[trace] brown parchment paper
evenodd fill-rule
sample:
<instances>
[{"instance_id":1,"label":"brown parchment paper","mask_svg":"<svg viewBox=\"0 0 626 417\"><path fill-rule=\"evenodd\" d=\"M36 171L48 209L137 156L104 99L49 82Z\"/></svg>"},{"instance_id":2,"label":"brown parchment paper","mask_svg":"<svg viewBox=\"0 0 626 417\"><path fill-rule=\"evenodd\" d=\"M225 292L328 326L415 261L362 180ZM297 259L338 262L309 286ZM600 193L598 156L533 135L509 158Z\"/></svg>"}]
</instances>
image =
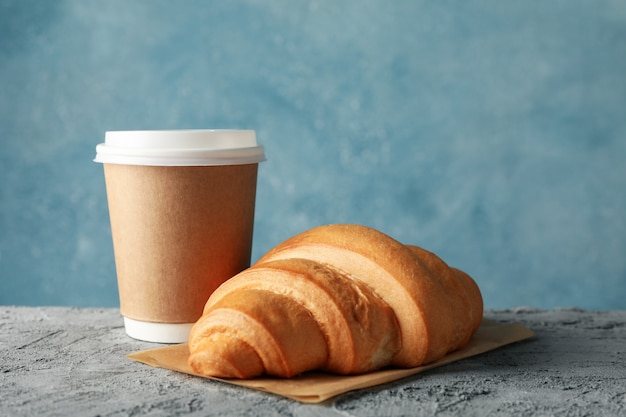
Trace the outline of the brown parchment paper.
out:
<instances>
[{"instance_id":1,"label":"brown parchment paper","mask_svg":"<svg viewBox=\"0 0 626 417\"><path fill-rule=\"evenodd\" d=\"M503 346L533 337L534 333L529 329L518 323L500 323L487 319L483 319L481 326L466 346L462 349L451 353L439 360L424 366L407 369L389 368L360 375L348 376L334 375L321 372L309 372L289 379L272 377L261 377L247 380L214 378L208 378L249 388L266 391L306 403L317 403L353 390L374 386L414 375L446 364L493 350ZM176 371L206 378L193 372L186 362L189 355L187 344L179 344L131 353L126 356L130 359L152 366Z\"/></svg>"}]
</instances>

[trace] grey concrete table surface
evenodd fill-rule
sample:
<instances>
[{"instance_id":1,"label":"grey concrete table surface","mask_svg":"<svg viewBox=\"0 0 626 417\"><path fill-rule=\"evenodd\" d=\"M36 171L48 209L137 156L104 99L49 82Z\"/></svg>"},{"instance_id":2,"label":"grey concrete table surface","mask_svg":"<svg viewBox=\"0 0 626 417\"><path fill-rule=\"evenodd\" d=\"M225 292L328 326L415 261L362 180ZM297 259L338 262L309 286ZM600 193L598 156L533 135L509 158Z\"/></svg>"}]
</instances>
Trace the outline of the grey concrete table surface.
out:
<instances>
[{"instance_id":1,"label":"grey concrete table surface","mask_svg":"<svg viewBox=\"0 0 626 417\"><path fill-rule=\"evenodd\" d=\"M448 416L548 415L561 416L626 416L626 311L539 310L526 308L485 312L485 317L502 322L519 322L536 331L535 338L457 362L411 377L376 387L354 391L320 404L304 404L274 395L152 367L126 359L125 354L159 345L133 340L125 335L122 320L117 309L84 309L53 307L0 307L0 416L279 416Z\"/></svg>"}]
</instances>

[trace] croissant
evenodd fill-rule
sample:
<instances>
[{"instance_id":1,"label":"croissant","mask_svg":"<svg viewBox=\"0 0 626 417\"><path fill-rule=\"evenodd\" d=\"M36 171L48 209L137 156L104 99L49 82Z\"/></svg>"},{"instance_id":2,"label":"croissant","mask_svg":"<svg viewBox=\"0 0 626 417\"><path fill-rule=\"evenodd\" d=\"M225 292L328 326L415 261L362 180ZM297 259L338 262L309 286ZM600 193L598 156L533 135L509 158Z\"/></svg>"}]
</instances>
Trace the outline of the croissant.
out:
<instances>
[{"instance_id":1,"label":"croissant","mask_svg":"<svg viewBox=\"0 0 626 417\"><path fill-rule=\"evenodd\" d=\"M229 378L250 378L264 374L289 377L311 370L321 370L338 374L358 374L389 366L408 368L432 362L466 345L481 322L483 310L482 296L476 283L465 273L449 266L434 254L416 246L404 245L384 233L362 225L337 224L317 227L288 239L271 250L249 268L222 284L208 299L201 318L192 327L189 338L189 365L197 374Z\"/></svg>"}]
</instances>

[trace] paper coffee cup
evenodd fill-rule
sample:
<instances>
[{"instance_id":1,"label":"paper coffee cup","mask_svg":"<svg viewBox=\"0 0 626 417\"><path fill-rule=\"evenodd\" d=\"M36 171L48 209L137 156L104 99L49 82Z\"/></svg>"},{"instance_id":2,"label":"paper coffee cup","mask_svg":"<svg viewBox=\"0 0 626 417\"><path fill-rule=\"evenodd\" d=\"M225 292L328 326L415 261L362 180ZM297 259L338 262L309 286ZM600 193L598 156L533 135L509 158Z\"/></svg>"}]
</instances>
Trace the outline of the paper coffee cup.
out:
<instances>
[{"instance_id":1,"label":"paper coffee cup","mask_svg":"<svg viewBox=\"0 0 626 417\"><path fill-rule=\"evenodd\" d=\"M104 164L104 169L120 300L120 310L124 318L126 332L131 337L152 342L171 343L186 342L191 325L201 316L204 305L213 291L222 283L250 265L258 164L265 160L263 147L257 144L255 132L250 130L176 130L170 131L127 131L107 132L104 143L98 145L95 161Z\"/></svg>"}]
</instances>

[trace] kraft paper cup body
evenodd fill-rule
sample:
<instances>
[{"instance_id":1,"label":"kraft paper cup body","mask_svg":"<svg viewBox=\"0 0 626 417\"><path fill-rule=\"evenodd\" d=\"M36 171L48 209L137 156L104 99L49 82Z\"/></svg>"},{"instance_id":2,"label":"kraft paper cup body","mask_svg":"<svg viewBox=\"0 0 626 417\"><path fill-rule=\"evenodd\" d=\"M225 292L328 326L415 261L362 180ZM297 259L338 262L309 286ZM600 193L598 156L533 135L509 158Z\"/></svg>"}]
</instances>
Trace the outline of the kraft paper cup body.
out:
<instances>
[{"instance_id":1,"label":"kraft paper cup body","mask_svg":"<svg viewBox=\"0 0 626 417\"><path fill-rule=\"evenodd\" d=\"M120 299L120 308L128 335L137 339L165 343L186 342L192 324L201 316L204 305L213 291L222 283L250 265L258 165L264 158L263 148L257 144L254 131L167 131L107 132L105 143L98 145L95 162L103 162Z\"/></svg>"}]
</instances>

